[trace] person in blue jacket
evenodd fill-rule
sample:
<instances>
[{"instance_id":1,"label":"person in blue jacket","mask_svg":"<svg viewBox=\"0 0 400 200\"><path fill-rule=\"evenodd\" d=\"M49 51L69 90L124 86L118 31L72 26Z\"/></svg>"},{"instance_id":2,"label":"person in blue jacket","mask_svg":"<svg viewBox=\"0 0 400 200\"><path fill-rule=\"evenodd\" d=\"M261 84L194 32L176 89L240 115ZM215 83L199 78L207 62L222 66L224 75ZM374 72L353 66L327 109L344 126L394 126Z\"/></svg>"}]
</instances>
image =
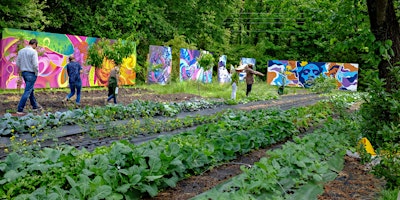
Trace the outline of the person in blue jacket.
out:
<instances>
[{"instance_id":1,"label":"person in blue jacket","mask_svg":"<svg viewBox=\"0 0 400 200\"><path fill-rule=\"evenodd\" d=\"M63 101L64 102L69 101L71 97L75 95L75 91L77 96L76 99L76 104L79 105L80 105L81 93L82 83L80 75L81 74L83 70L81 64L76 61L74 56L72 54L69 58L69 62L66 67L68 76L69 78L69 82L70 92Z\"/></svg>"}]
</instances>

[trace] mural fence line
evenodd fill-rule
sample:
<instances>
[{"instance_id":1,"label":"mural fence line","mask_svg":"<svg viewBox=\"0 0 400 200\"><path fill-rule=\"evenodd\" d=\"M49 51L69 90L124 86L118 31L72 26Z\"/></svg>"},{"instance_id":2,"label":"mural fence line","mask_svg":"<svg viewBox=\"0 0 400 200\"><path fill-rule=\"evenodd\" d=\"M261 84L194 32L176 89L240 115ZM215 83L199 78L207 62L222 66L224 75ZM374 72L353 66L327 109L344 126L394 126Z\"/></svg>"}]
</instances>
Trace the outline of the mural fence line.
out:
<instances>
[{"instance_id":1,"label":"mural fence line","mask_svg":"<svg viewBox=\"0 0 400 200\"><path fill-rule=\"evenodd\" d=\"M309 87L308 82L320 76L327 77L331 77L336 79L338 89L342 90L357 91L358 77L358 64L354 63L319 62L296 61L288 60L270 60L268 63L268 68L267 83L271 85L277 85L279 86L283 84L283 80L286 80L284 84L290 86L305 87ZM281 72L286 72L286 78L284 79L284 74Z\"/></svg>"},{"instance_id":2,"label":"mural fence line","mask_svg":"<svg viewBox=\"0 0 400 200\"><path fill-rule=\"evenodd\" d=\"M256 70L256 59L254 58L248 58L242 57L240 63L239 67L244 65L251 64L253 65L253 70ZM244 81L245 76L246 78L246 73L244 72L240 72L239 75L239 81Z\"/></svg>"},{"instance_id":3,"label":"mural fence line","mask_svg":"<svg viewBox=\"0 0 400 200\"><path fill-rule=\"evenodd\" d=\"M20 77L18 68L15 63L18 50L27 45L29 40L34 38L38 40L39 70L37 80L35 84L35 88L59 88L68 86L68 77L66 71L67 60L69 56L74 55L77 62L81 64L84 72L81 76L82 82L82 86L86 87L91 86L102 86L107 84L108 77L111 70L114 66L113 62L109 60L104 60L101 68L96 68L86 64L88 56L88 48L100 40L100 38L43 32L40 32L5 28L2 33L0 57L1 55L0 70L0 88L7 89L17 89L17 81ZM136 66L136 47L133 54L129 58L124 58L120 71L121 75L119 80L122 85L130 85L135 84L135 79L136 75L134 69Z\"/></svg>"},{"instance_id":4,"label":"mural fence line","mask_svg":"<svg viewBox=\"0 0 400 200\"><path fill-rule=\"evenodd\" d=\"M211 83L212 81L212 68L209 70L204 70L204 68L199 66L197 60L200 56L201 51L197 50L193 50L182 48L180 50L180 80L183 81L191 80L196 81L201 81L205 83Z\"/></svg>"},{"instance_id":5,"label":"mural fence line","mask_svg":"<svg viewBox=\"0 0 400 200\"><path fill-rule=\"evenodd\" d=\"M149 60L148 75L148 79L149 83L157 83L163 85L167 84L170 80L172 67L172 54L171 47L160 46L150 45L149 50Z\"/></svg>"},{"instance_id":6,"label":"mural fence line","mask_svg":"<svg viewBox=\"0 0 400 200\"><path fill-rule=\"evenodd\" d=\"M225 55L221 55L223 56L220 56L218 64L218 82L221 83L230 83L231 81L231 75L228 71L226 67L227 60L227 56Z\"/></svg>"}]
</instances>

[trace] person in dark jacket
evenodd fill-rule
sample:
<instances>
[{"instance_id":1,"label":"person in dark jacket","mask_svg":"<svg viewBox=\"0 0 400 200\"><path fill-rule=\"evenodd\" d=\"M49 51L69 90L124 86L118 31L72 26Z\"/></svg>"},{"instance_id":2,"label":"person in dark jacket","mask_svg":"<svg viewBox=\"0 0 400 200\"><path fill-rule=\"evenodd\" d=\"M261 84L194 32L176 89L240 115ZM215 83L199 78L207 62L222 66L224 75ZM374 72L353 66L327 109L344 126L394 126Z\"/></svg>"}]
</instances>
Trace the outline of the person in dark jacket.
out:
<instances>
[{"instance_id":1,"label":"person in dark jacket","mask_svg":"<svg viewBox=\"0 0 400 200\"><path fill-rule=\"evenodd\" d=\"M254 75L259 75L263 76L265 75L260 72L256 71L252 69L253 67L253 65L252 64L248 64L245 68L246 76L245 78L247 86L246 92L246 96L248 96L250 93L252 89L252 85L254 82Z\"/></svg>"},{"instance_id":2,"label":"person in dark jacket","mask_svg":"<svg viewBox=\"0 0 400 200\"><path fill-rule=\"evenodd\" d=\"M110 72L109 78L108 81L108 97L106 101L107 104L111 99L113 99L114 104L117 104L118 83L119 71L119 67L117 64Z\"/></svg>"},{"instance_id":3,"label":"person in dark jacket","mask_svg":"<svg viewBox=\"0 0 400 200\"><path fill-rule=\"evenodd\" d=\"M67 69L67 73L69 78L69 82L70 92L63 101L64 102L69 101L71 97L75 95L75 91L77 96L76 99L76 104L79 105L80 105L81 92L82 84L81 78L80 76L83 70L81 65L76 61L73 55L72 54L69 58L69 62L66 67Z\"/></svg>"}]
</instances>

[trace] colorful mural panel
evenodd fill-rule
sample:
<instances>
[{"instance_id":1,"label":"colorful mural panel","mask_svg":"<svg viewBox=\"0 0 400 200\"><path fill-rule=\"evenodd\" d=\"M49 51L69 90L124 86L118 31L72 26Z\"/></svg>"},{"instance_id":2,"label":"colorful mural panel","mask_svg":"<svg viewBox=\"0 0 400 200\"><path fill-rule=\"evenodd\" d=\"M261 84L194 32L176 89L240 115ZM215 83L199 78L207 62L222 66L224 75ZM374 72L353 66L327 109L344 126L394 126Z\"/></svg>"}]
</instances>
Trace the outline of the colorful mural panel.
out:
<instances>
[{"instance_id":1,"label":"colorful mural panel","mask_svg":"<svg viewBox=\"0 0 400 200\"><path fill-rule=\"evenodd\" d=\"M254 58L246 58L242 57L240 62L240 66L243 65L252 64L253 66L253 70L256 70L256 59ZM239 75L239 81L244 81L244 79L246 75L246 73L244 72L240 72Z\"/></svg>"},{"instance_id":2,"label":"colorful mural panel","mask_svg":"<svg viewBox=\"0 0 400 200\"><path fill-rule=\"evenodd\" d=\"M156 83L164 85L169 81L171 73L172 67L172 56L171 47L159 46L151 45L149 49L149 53L150 55L149 59L148 78L149 83Z\"/></svg>"},{"instance_id":3,"label":"colorful mural panel","mask_svg":"<svg viewBox=\"0 0 400 200\"><path fill-rule=\"evenodd\" d=\"M193 80L197 81L201 81L205 83L211 83L212 79L212 68L209 70L204 70L204 68L199 66L197 60L198 59L200 55L200 51L181 48L180 51L180 80L182 81Z\"/></svg>"},{"instance_id":4,"label":"colorful mural panel","mask_svg":"<svg viewBox=\"0 0 400 200\"><path fill-rule=\"evenodd\" d=\"M229 83L231 82L231 78L230 74L227 69L226 67L227 57L226 55L222 55L219 59L218 66L218 82L221 83Z\"/></svg>"},{"instance_id":5,"label":"colorful mural panel","mask_svg":"<svg viewBox=\"0 0 400 200\"><path fill-rule=\"evenodd\" d=\"M272 60L268 62L268 66L267 83L274 85L282 85L284 79L285 81L285 85L303 87L309 87L308 80L313 80L319 76L330 77L337 79L338 89L343 90L357 91L358 75L358 64L352 63L317 62L296 61L280 60Z\"/></svg>"},{"instance_id":6,"label":"colorful mural panel","mask_svg":"<svg viewBox=\"0 0 400 200\"><path fill-rule=\"evenodd\" d=\"M105 60L101 69L97 69L91 66L86 64L88 52L88 48L99 40L98 38L65 34L60 34L44 32L39 32L15 29L4 29L2 33L1 48L0 54L1 58L0 67L0 88L9 89L13 89L17 88L17 80L20 78L18 68L15 64L16 57L18 49L27 45L29 40L33 38L37 39L39 44L37 49L39 57L39 71L37 80L35 84L35 88L56 88L68 86L68 79L65 67L69 56L74 55L77 61L82 65L84 73L81 76L83 86L101 86L107 83L109 72L114 66L113 62ZM121 66L121 70L120 83L124 85L130 85L134 84L136 75L134 71L136 64L136 48L134 54L124 60Z\"/></svg>"}]
</instances>

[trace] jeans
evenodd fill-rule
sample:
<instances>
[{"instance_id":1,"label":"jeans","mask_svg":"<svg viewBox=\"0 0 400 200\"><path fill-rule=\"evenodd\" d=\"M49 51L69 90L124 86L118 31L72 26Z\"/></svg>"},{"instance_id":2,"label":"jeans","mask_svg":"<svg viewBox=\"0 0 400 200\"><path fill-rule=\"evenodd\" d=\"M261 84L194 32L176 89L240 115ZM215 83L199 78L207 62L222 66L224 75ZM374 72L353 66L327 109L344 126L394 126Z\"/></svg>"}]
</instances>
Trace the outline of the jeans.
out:
<instances>
[{"instance_id":1,"label":"jeans","mask_svg":"<svg viewBox=\"0 0 400 200\"><path fill-rule=\"evenodd\" d=\"M34 85L36 81L37 77L34 72L29 72L25 71L21 73L25 83L25 87L24 92L19 102L17 109L18 112L23 112L24 108L26 104L27 99L29 98L30 102L31 106L32 104L33 109L37 109L38 107L38 105L34 95Z\"/></svg>"},{"instance_id":2,"label":"jeans","mask_svg":"<svg viewBox=\"0 0 400 200\"><path fill-rule=\"evenodd\" d=\"M79 80L79 82L75 82L71 83L70 81L69 85L70 89L70 93L68 94L66 98L69 99L73 96L75 95L75 90L77 95L76 102L78 104L80 103L81 93L82 84Z\"/></svg>"},{"instance_id":3,"label":"jeans","mask_svg":"<svg viewBox=\"0 0 400 200\"><path fill-rule=\"evenodd\" d=\"M110 94L112 95L108 96L107 101L108 103L112 98L115 105L116 103L117 105L116 95L114 94Z\"/></svg>"},{"instance_id":4,"label":"jeans","mask_svg":"<svg viewBox=\"0 0 400 200\"><path fill-rule=\"evenodd\" d=\"M114 99L114 104L117 104L117 99L116 101L117 95L115 92L117 85L117 83L116 78L112 77L113 78L110 78L108 85L108 95L107 102L111 100L112 99Z\"/></svg>"}]
</instances>

